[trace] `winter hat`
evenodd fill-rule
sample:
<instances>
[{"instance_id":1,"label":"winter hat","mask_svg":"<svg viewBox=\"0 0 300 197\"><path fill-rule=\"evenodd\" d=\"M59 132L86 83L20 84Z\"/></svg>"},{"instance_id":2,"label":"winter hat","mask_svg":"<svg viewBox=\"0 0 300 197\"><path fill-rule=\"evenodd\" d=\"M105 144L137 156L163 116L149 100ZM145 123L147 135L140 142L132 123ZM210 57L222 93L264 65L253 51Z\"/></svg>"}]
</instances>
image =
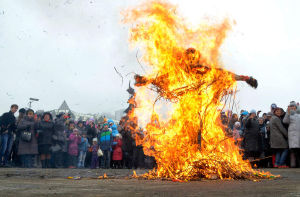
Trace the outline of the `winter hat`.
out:
<instances>
[{"instance_id":1,"label":"winter hat","mask_svg":"<svg viewBox=\"0 0 300 197\"><path fill-rule=\"evenodd\" d=\"M250 112L251 115L253 113L256 114L256 110L252 109Z\"/></svg>"},{"instance_id":2,"label":"winter hat","mask_svg":"<svg viewBox=\"0 0 300 197\"><path fill-rule=\"evenodd\" d=\"M241 115L246 115L250 114L246 111L244 111L244 113L243 111Z\"/></svg>"},{"instance_id":3,"label":"winter hat","mask_svg":"<svg viewBox=\"0 0 300 197\"><path fill-rule=\"evenodd\" d=\"M111 119L109 119L108 122L108 124L114 124L114 121Z\"/></svg>"},{"instance_id":4,"label":"winter hat","mask_svg":"<svg viewBox=\"0 0 300 197\"><path fill-rule=\"evenodd\" d=\"M50 112L47 112L43 113L42 117L42 121L44 119L45 115L49 115L50 116L50 120L52 120L52 114Z\"/></svg>"},{"instance_id":5,"label":"winter hat","mask_svg":"<svg viewBox=\"0 0 300 197\"><path fill-rule=\"evenodd\" d=\"M97 138L93 138L92 142L93 140L93 142L97 142Z\"/></svg>"},{"instance_id":6,"label":"winter hat","mask_svg":"<svg viewBox=\"0 0 300 197\"><path fill-rule=\"evenodd\" d=\"M297 103L295 101L291 101L289 105L290 107L294 106L297 107Z\"/></svg>"},{"instance_id":7,"label":"winter hat","mask_svg":"<svg viewBox=\"0 0 300 197\"><path fill-rule=\"evenodd\" d=\"M26 112L27 111L23 108L22 107L19 111L19 113L21 113L25 114Z\"/></svg>"},{"instance_id":8,"label":"winter hat","mask_svg":"<svg viewBox=\"0 0 300 197\"><path fill-rule=\"evenodd\" d=\"M110 126L106 123L102 125L104 126L102 127L106 126Z\"/></svg>"},{"instance_id":9,"label":"winter hat","mask_svg":"<svg viewBox=\"0 0 300 197\"><path fill-rule=\"evenodd\" d=\"M274 102L272 105L271 103L271 108L273 109L277 108L277 106Z\"/></svg>"},{"instance_id":10,"label":"winter hat","mask_svg":"<svg viewBox=\"0 0 300 197\"><path fill-rule=\"evenodd\" d=\"M239 128L241 125L241 123L237 121L237 122L234 123L234 127L237 128Z\"/></svg>"},{"instance_id":11,"label":"winter hat","mask_svg":"<svg viewBox=\"0 0 300 197\"><path fill-rule=\"evenodd\" d=\"M90 118L89 121L90 122L94 122L95 121L94 118Z\"/></svg>"},{"instance_id":12,"label":"winter hat","mask_svg":"<svg viewBox=\"0 0 300 197\"><path fill-rule=\"evenodd\" d=\"M116 133L116 137L122 138L122 136L119 132L117 135Z\"/></svg>"},{"instance_id":13,"label":"winter hat","mask_svg":"<svg viewBox=\"0 0 300 197\"><path fill-rule=\"evenodd\" d=\"M35 113L34 112L34 110L30 109L29 108L26 112L26 114L27 116L29 112Z\"/></svg>"}]
</instances>

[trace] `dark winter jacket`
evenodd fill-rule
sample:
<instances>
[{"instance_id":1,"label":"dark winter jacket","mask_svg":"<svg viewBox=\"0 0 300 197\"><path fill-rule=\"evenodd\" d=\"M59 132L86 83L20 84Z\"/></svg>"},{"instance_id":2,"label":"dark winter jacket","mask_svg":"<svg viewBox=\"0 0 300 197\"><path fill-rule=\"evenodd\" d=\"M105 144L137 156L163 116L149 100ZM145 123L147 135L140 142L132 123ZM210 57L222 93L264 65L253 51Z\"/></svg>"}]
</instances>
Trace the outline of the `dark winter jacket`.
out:
<instances>
[{"instance_id":1,"label":"dark winter jacket","mask_svg":"<svg viewBox=\"0 0 300 197\"><path fill-rule=\"evenodd\" d=\"M125 152L131 153L133 150L134 141L131 135L131 133L132 132L123 130L121 131L122 139L122 150Z\"/></svg>"},{"instance_id":2,"label":"dark winter jacket","mask_svg":"<svg viewBox=\"0 0 300 197\"><path fill-rule=\"evenodd\" d=\"M14 115L11 111L8 112L3 114L0 119L0 123L1 129L0 128L1 133L5 132L7 129L9 134L10 132L10 134L14 132L15 132L16 128L16 119Z\"/></svg>"},{"instance_id":3,"label":"dark winter jacket","mask_svg":"<svg viewBox=\"0 0 300 197\"><path fill-rule=\"evenodd\" d=\"M18 132L21 132L25 130L28 131L32 132L31 133L32 138L30 142L23 141L22 139L19 140L18 155L24 155L29 154L33 155L38 154L38 147L36 135L34 125L35 127L35 123L33 118L29 118L28 116L25 116L20 122L18 125L18 129L17 127Z\"/></svg>"},{"instance_id":4,"label":"dark winter jacket","mask_svg":"<svg viewBox=\"0 0 300 197\"><path fill-rule=\"evenodd\" d=\"M67 152L67 138L65 132L65 126L63 117L56 119L54 125L54 132L52 136L53 147L58 145L60 147L59 151L66 152Z\"/></svg>"},{"instance_id":5,"label":"dark winter jacket","mask_svg":"<svg viewBox=\"0 0 300 197\"><path fill-rule=\"evenodd\" d=\"M87 135L88 141L91 145L92 143L93 138L97 137L97 131L94 125L92 128L90 125L88 125L86 131L87 129Z\"/></svg>"},{"instance_id":6,"label":"dark winter jacket","mask_svg":"<svg viewBox=\"0 0 300 197\"><path fill-rule=\"evenodd\" d=\"M270 121L270 142L271 148L288 148L288 133L287 131L282 124L280 118L274 115L273 115Z\"/></svg>"},{"instance_id":7,"label":"dark winter jacket","mask_svg":"<svg viewBox=\"0 0 300 197\"><path fill-rule=\"evenodd\" d=\"M39 122L36 127L38 135L38 144L41 145L46 145L44 144L51 145L52 143L52 137L54 134L54 123L51 121L47 122L43 120Z\"/></svg>"},{"instance_id":8,"label":"dark winter jacket","mask_svg":"<svg viewBox=\"0 0 300 197\"><path fill-rule=\"evenodd\" d=\"M258 120L255 118L252 119L248 118L245 123L244 140L244 145L245 151L252 152L257 152L261 150L261 133L260 133Z\"/></svg>"}]
</instances>

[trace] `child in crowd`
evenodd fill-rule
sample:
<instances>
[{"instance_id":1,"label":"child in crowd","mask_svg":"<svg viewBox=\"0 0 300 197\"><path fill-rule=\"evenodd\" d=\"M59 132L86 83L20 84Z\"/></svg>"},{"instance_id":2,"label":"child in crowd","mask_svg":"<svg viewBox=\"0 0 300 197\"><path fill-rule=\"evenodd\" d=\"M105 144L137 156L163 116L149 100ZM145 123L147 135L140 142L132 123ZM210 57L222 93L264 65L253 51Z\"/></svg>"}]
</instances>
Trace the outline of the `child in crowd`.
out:
<instances>
[{"instance_id":1,"label":"child in crowd","mask_svg":"<svg viewBox=\"0 0 300 197\"><path fill-rule=\"evenodd\" d=\"M109 131L109 127L108 124L104 124L104 128L103 129L99 134L99 144L101 149L103 153L103 155L101 158L101 167L106 169L110 168L111 155L112 147L113 138L112 137L112 133L110 129Z\"/></svg>"},{"instance_id":2,"label":"child in crowd","mask_svg":"<svg viewBox=\"0 0 300 197\"><path fill-rule=\"evenodd\" d=\"M122 138L121 134L118 133L115 138L113 144L113 155L112 159L113 161L113 167L116 168L122 168L122 161L123 157L122 148Z\"/></svg>"},{"instance_id":3,"label":"child in crowd","mask_svg":"<svg viewBox=\"0 0 300 197\"><path fill-rule=\"evenodd\" d=\"M98 145L97 138L93 138L93 144L91 148L92 148L92 152L91 163L91 167L92 169L96 169L98 164L98 151L99 147Z\"/></svg>"},{"instance_id":4,"label":"child in crowd","mask_svg":"<svg viewBox=\"0 0 300 197\"><path fill-rule=\"evenodd\" d=\"M112 128L112 135L114 139L119 133L118 129L117 131L117 126L116 125L112 125L111 130Z\"/></svg>"},{"instance_id":5,"label":"child in crowd","mask_svg":"<svg viewBox=\"0 0 300 197\"><path fill-rule=\"evenodd\" d=\"M241 126L240 121L239 123L238 121L234 123L233 132L233 137L235 141L235 142L239 147L240 148L241 148L242 136L241 138L242 134Z\"/></svg>"},{"instance_id":6,"label":"child in crowd","mask_svg":"<svg viewBox=\"0 0 300 197\"><path fill-rule=\"evenodd\" d=\"M81 139L81 143L79 145L79 151L78 164L78 168L84 168L85 160L87 151L90 146L89 142L88 144L88 139L87 139L85 131L84 133L83 131Z\"/></svg>"},{"instance_id":7,"label":"child in crowd","mask_svg":"<svg viewBox=\"0 0 300 197\"><path fill-rule=\"evenodd\" d=\"M77 163L78 151L78 145L81 141L81 136L80 138L78 129L74 129L72 133L70 134L69 139L69 145L68 149L69 159L69 168L76 168Z\"/></svg>"}]
</instances>

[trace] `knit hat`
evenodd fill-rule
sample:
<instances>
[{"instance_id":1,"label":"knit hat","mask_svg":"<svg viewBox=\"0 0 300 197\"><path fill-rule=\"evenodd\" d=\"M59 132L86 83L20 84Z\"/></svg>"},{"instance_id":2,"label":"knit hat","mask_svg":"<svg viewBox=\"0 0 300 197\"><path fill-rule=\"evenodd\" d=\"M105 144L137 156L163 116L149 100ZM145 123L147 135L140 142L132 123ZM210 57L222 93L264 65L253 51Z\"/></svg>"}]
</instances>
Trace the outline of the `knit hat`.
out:
<instances>
[{"instance_id":1,"label":"knit hat","mask_svg":"<svg viewBox=\"0 0 300 197\"><path fill-rule=\"evenodd\" d=\"M297 107L297 103L295 101L291 101L289 105L290 107L294 106Z\"/></svg>"},{"instance_id":2,"label":"knit hat","mask_svg":"<svg viewBox=\"0 0 300 197\"><path fill-rule=\"evenodd\" d=\"M26 112L26 114L27 116L29 112L35 113L34 112L34 110L30 109L29 108Z\"/></svg>"},{"instance_id":3,"label":"knit hat","mask_svg":"<svg viewBox=\"0 0 300 197\"><path fill-rule=\"evenodd\" d=\"M241 115L246 115L250 114L246 111L244 111L244 113L243 111Z\"/></svg>"},{"instance_id":4,"label":"knit hat","mask_svg":"<svg viewBox=\"0 0 300 197\"><path fill-rule=\"evenodd\" d=\"M252 109L250 112L251 115L253 113L256 114L256 110Z\"/></svg>"},{"instance_id":5,"label":"knit hat","mask_svg":"<svg viewBox=\"0 0 300 197\"><path fill-rule=\"evenodd\" d=\"M239 123L238 121L234 123L234 127L237 128L241 126L240 121Z\"/></svg>"},{"instance_id":6,"label":"knit hat","mask_svg":"<svg viewBox=\"0 0 300 197\"><path fill-rule=\"evenodd\" d=\"M93 138L92 142L93 140L93 142L97 142L97 138Z\"/></svg>"},{"instance_id":7,"label":"knit hat","mask_svg":"<svg viewBox=\"0 0 300 197\"><path fill-rule=\"evenodd\" d=\"M277 108L277 106L274 102L272 105L271 103L271 108L273 109Z\"/></svg>"},{"instance_id":8,"label":"knit hat","mask_svg":"<svg viewBox=\"0 0 300 197\"><path fill-rule=\"evenodd\" d=\"M23 108L22 107L19 111L19 113L21 113L25 114L26 112L27 111Z\"/></svg>"}]
</instances>

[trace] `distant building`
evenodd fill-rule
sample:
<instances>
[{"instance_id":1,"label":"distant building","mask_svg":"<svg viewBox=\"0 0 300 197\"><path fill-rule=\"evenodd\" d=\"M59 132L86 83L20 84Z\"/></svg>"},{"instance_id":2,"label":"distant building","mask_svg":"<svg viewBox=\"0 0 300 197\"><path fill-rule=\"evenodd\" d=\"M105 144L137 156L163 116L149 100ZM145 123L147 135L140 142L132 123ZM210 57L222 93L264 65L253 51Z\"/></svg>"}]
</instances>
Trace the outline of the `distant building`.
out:
<instances>
[{"instance_id":1,"label":"distant building","mask_svg":"<svg viewBox=\"0 0 300 197\"><path fill-rule=\"evenodd\" d=\"M115 120L120 121L118 120L122 120L120 119L125 115L127 114L124 112L126 109L121 109L116 111L115 112Z\"/></svg>"}]
</instances>

